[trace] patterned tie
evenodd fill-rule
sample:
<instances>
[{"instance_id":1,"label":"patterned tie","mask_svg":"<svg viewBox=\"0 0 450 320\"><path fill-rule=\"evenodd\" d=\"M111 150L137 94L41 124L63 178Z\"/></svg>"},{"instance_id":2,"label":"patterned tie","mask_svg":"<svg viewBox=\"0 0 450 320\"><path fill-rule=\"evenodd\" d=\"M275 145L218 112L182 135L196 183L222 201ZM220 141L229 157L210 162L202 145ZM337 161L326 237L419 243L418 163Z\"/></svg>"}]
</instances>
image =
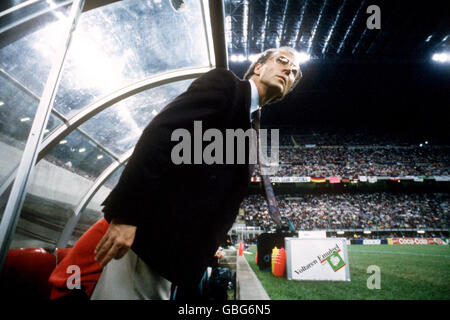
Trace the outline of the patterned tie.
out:
<instances>
[{"instance_id":1,"label":"patterned tie","mask_svg":"<svg viewBox=\"0 0 450 320\"><path fill-rule=\"evenodd\" d=\"M268 175L263 175L263 170L259 155L260 147L259 131L260 125L260 119L261 113L260 108L252 113L252 128L256 130L257 136L257 156L259 168L260 168L262 184L264 189L267 203L268 203L269 213L272 219L277 225L279 229L284 229L280 214L278 209L277 204L272 186ZM255 164L249 164L249 173L251 177L255 168Z\"/></svg>"},{"instance_id":2,"label":"patterned tie","mask_svg":"<svg viewBox=\"0 0 450 320\"><path fill-rule=\"evenodd\" d=\"M257 110L251 113L251 124L252 128L256 131L257 135L259 130L260 124L260 118L261 112L259 108ZM249 177L250 179L253 175L255 169L255 165L254 163L250 163L249 166ZM258 150L255 151L258 152Z\"/></svg>"}]
</instances>

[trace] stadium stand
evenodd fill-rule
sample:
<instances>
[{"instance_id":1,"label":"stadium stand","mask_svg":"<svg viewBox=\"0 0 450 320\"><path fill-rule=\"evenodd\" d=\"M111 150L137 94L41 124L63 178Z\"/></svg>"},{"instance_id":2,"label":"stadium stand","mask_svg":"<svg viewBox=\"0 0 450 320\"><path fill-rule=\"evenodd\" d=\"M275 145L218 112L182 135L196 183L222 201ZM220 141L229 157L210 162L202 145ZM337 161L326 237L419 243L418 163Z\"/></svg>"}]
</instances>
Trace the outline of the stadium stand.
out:
<instances>
[{"instance_id":1,"label":"stadium stand","mask_svg":"<svg viewBox=\"0 0 450 320\"><path fill-rule=\"evenodd\" d=\"M450 172L449 168L450 160L450 146L442 145L429 145L426 140L421 144L410 140L386 136L382 137L363 134L357 134L349 136L343 135L336 135L323 134L319 135L281 135L280 140L279 166L276 177L291 176L327 177L332 176L348 177L369 176L448 176ZM259 171L253 175L259 175Z\"/></svg>"},{"instance_id":2,"label":"stadium stand","mask_svg":"<svg viewBox=\"0 0 450 320\"><path fill-rule=\"evenodd\" d=\"M426 228L431 229L447 229L450 221L449 208L449 195L444 193L417 193L407 194L379 192L378 193L358 194L345 193L341 194L299 194L293 195L289 194L277 196L278 206L283 219L289 218L297 230L332 229L360 229L371 228L381 230ZM268 213L267 205L262 195L249 195L244 201L241 207L244 212L245 221L247 226L257 226L267 230L275 227Z\"/></svg>"}]
</instances>

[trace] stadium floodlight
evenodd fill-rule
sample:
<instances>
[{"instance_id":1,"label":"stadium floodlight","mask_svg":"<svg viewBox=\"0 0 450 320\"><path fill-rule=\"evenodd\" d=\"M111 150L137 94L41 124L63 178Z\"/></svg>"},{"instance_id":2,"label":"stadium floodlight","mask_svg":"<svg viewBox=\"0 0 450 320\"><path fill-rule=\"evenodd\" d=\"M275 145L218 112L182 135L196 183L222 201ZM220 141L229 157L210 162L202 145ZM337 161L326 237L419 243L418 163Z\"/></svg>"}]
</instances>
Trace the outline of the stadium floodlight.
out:
<instances>
[{"instance_id":1,"label":"stadium floodlight","mask_svg":"<svg viewBox=\"0 0 450 320\"><path fill-rule=\"evenodd\" d=\"M258 54L252 54L248 56L248 60L252 63L256 61L257 61L257 60L259 56Z\"/></svg>"},{"instance_id":2,"label":"stadium floodlight","mask_svg":"<svg viewBox=\"0 0 450 320\"><path fill-rule=\"evenodd\" d=\"M230 60L233 62L244 62L246 59L244 55L240 54L238 55L232 55L230 56Z\"/></svg>"},{"instance_id":3,"label":"stadium floodlight","mask_svg":"<svg viewBox=\"0 0 450 320\"><path fill-rule=\"evenodd\" d=\"M423 234L426 232L423 230L417 230L417 233L419 234Z\"/></svg>"},{"instance_id":4,"label":"stadium floodlight","mask_svg":"<svg viewBox=\"0 0 450 320\"><path fill-rule=\"evenodd\" d=\"M304 63L310 60L310 55L304 52L300 52L298 55L298 59L300 64Z\"/></svg>"},{"instance_id":5,"label":"stadium floodlight","mask_svg":"<svg viewBox=\"0 0 450 320\"><path fill-rule=\"evenodd\" d=\"M230 56L230 61L233 62L241 62L250 61L251 63L255 62L259 58L260 54L251 54L247 56L247 59L244 55L240 54L234 54ZM299 52L297 56L297 60L298 60L300 64L304 63L310 60L310 55L304 52Z\"/></svg>"},{"instance_id":6,"label":"stadium floodlight","mask_svg":"<svg viewBox=\"0 0 450 320\"><path fill-rule=\"evenodd\" d=\"M450 54L445 52L441 52L443 53L435 53L432 57L433 60L439 62L443 63L450 62Z\"/></svg>"}]
</instances>

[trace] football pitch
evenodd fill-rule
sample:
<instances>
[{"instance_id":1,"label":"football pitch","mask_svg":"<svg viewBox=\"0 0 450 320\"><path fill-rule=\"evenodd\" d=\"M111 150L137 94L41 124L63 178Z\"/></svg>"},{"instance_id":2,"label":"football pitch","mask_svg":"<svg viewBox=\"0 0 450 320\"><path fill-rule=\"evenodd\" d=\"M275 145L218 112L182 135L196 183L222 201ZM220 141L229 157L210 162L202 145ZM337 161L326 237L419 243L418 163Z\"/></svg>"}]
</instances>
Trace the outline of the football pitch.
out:
<instances>
[{"instance_id":1,"label":"football pitch","mask_svg":"<svg viewBox=\"0 0 450 320\"><path fill-rule=\"evenodd\" d=\"M253 254L244 254L253 270L272 300L450 300L450 245L348 245L348 252L351 282L335 281L302 281L290 280L273 276L271 271L260 271L255 261L256 246L250 246L249 251ZM370 278L374 273L367 268L374 265L380 269L379 288L368 289L368 281L373 284Z\"/></svg>"}]
</instances>

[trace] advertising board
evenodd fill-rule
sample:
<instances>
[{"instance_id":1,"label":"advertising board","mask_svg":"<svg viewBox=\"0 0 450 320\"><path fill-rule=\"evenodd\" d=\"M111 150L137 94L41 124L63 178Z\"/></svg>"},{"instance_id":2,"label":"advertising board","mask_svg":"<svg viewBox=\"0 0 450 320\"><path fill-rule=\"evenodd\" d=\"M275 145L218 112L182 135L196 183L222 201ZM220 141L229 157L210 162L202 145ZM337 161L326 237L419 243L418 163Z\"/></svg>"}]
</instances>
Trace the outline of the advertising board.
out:
<instances>
[{"instance_id":1,"label":"advertising board","mask_svg":"<svg viewBox=\"0 0 450 320\"><path fill-rule=\"evenodd\" d=\"M346 238L317 238L313 239L285 238L287 274L288 280L320 280L343 281L350 281L349 263L346 242Z\"/></svg>"}]
</instances>

